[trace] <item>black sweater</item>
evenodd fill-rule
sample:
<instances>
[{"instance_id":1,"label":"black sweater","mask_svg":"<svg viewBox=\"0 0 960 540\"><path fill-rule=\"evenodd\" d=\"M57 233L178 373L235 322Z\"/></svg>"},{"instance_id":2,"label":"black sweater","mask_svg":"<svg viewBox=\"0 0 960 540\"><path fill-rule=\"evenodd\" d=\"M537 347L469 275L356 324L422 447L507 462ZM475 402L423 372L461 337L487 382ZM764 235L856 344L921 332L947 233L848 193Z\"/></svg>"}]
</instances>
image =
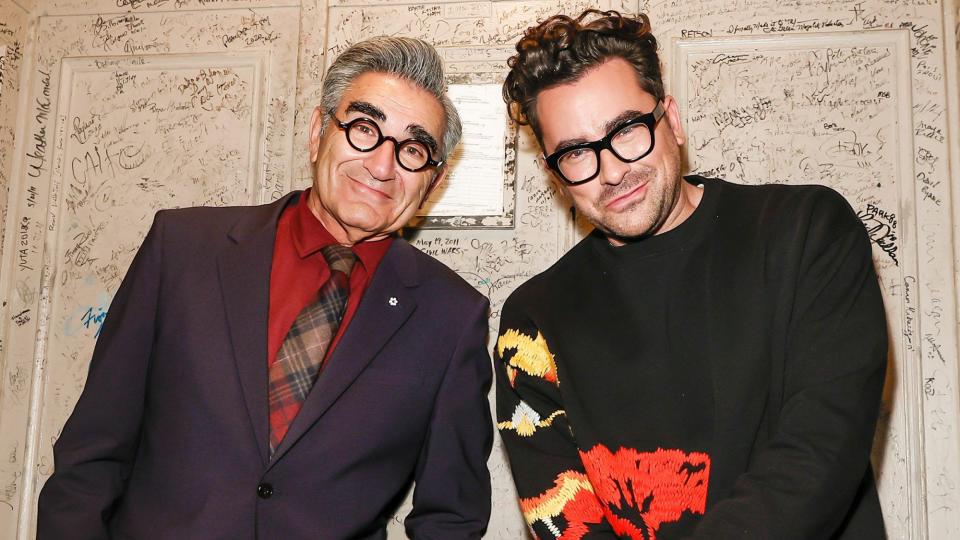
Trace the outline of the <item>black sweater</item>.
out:
<instances>
[{"instance_id":1,"label":"black sweater","mask_svg":"<svg viewBox=\"0 0 960 540\"><path fill-rule=\"evenodd\" d=\"M887 335L880 290L872 264L870 243L854 211L838 193L821 186L740 186L719 180L689 177L706 190L696 211L676 229L615 248L598 232L588 236L550 268L521 286L505 303L495 354L498 360L497 408L499 425L527 521L539 538L777 538L883 538L883 523L868 461L887 360Z\"/></svg>"}]
</instances>

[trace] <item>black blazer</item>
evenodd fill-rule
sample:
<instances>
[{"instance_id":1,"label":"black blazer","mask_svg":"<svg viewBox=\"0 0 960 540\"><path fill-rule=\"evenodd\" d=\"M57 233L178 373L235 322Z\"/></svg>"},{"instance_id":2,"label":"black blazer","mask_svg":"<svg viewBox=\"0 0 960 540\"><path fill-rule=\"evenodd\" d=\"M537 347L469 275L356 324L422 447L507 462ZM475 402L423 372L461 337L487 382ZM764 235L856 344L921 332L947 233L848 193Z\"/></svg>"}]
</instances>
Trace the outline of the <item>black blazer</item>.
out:
<instances>
[{"instance_id":1,"label":"black blazer","mask_svg":"<svg viewBox=\"0 0 960 540\"><path fill-rule=\"evenodd\" d=\"M492 444L492 426L486 394L492 373L486 347L488 301L450 270L400 239L395 240L377 270L353 318L273 459L268 458L267 335L269 280L277 219L284 207L299 195L295 192L276 202L258 207L198 208L160 211L112 303L94 352L86 386L54 449L55 470L39 496L38 539L133 538L222 539L385 538L385 524L414 480L414 508L406 521L407 533L416 538L480 538L489 518L491 493L486 461Z\"/></svg>"}]
</instances>

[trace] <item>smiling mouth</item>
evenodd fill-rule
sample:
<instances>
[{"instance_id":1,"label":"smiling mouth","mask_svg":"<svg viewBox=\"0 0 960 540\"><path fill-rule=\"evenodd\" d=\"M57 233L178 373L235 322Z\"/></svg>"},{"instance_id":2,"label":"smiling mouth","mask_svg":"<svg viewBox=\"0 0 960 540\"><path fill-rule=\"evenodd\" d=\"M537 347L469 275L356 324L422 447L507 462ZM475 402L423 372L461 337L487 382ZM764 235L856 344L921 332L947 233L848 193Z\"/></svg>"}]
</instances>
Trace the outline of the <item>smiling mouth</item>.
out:
<instances>
[{"instance_id":1,"label":"smiling mouth","mask_svg":"<svg viewBox=\"0 0 960 540\"><path fill-rule=\"evenodd\" d=\"M372 179L366 181L355 178L353 176L347 175L348 178L358 186L362 188L361 191L370 193L386 199L392 199L392 197L387 193L370 184L379 183L379 181Z\"/></svg>"},{"instance_id":2,"label":"smiling mouth","mask_svg":"<svg viewBox=\"0 0 960 540\"><path fill-rule=\"evenodd\" d=\"M625 207L643 191L645 195L645 188L649 182L642 182L637 185L624 194L617 196L603 205L609 209L617 209L617 207Z\"/></svg>"}]
</instances>

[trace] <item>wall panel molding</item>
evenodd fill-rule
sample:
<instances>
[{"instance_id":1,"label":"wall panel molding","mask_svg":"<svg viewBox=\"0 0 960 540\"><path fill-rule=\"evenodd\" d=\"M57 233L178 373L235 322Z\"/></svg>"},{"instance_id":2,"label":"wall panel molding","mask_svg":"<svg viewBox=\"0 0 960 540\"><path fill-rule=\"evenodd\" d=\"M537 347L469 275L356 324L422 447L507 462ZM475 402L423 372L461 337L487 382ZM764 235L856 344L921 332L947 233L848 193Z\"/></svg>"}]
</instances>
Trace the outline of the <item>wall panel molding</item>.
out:
<instances>
[{"instance_id":1,"label":"wall panel molding","mask_svg":"<svg viewBox=\"0 0 960 540\"><path fill-rule=\"evenodd\" d=\"M36 18L36 33L22 91L29 109L18 132L25 143L14 160L19 192L10 209L23 250L5 256L3 285L12 318L3 319L5 374L17 374L18 387L5 394L0 426L1 475L13 470L18 484L9 486L10 512L0 511L0 530L24 539L33 536L36 494L52 470L52 447L83 386L92 348L110 300L157 209L192 205L258 204L291 187L299 7L229 9L45 15Z\"/></svg>"}]
</instances>

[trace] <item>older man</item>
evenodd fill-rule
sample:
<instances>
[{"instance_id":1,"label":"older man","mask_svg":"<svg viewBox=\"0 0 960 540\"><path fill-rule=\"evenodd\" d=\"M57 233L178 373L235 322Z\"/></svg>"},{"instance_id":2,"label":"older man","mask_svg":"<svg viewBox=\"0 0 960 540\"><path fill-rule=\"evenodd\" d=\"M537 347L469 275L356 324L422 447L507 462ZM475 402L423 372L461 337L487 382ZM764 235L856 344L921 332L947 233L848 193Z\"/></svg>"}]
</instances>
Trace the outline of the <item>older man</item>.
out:
<instances>
[{"instance_id":1,"label":"older man","mask_svg":"<svg viewBox=\"0 0 960 540\"><path fill-rule=\"evenodd\" d=\"M352 46L333 63L324 80L322 101L311 117L309 147L315 175L312 188L259 207L181 209L159 212L112 304L93 356L87 384L55 447L55 471L40 494L38 538L224 538L384 538L386 522L413 480L413 508L405 523L412 538L480 538L491 510L487 459L493 438L485 392L491 377L485 344L487 301L450 270L393 235L446 175L444 161L461 136L460 119L445 92L441 61L431 45L409 38L378 38Z\"/></svg>"},{"instance_id":2,"label":"older man","mask_svg":"<svg viewBox=\"0 0 960 540\"><path fill-rule=\"evenodd\" d=\"M882 302L866 233L845 199L825 187L740 186L717 179L681 176L681 146L685 140L676 101L664 93L656 42L646 18L588 11L576 19L558 15L527 31L518 44L504 88L505 97L538 137L546 166L558 177L579 212L597 228L552 267L514 291L503 309L498 344L498 417L526 518L539 538L883 539L883 522L868 460L885 372L887 339Z\"/></svg>"}]
</instances>

